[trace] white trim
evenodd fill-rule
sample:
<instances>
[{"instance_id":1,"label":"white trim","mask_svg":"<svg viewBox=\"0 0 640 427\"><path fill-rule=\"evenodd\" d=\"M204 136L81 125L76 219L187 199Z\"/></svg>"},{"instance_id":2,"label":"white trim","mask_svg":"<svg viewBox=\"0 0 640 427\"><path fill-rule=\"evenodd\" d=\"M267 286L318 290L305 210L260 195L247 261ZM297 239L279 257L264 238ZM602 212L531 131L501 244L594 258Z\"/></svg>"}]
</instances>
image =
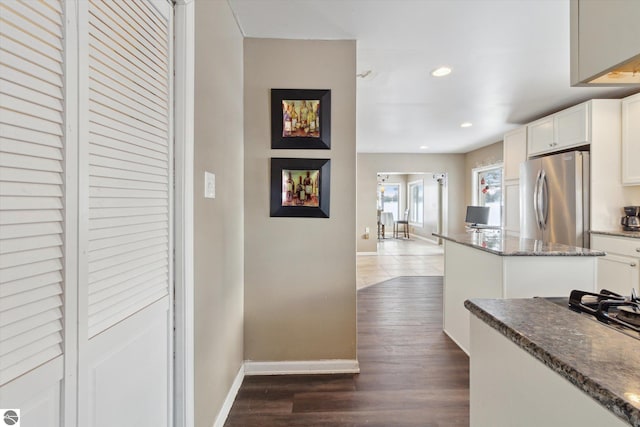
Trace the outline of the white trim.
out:
<instances>
[{"instance_id":1,"label":"white trim","mask_svg":"<svg viewBox=\"0 0 640 427\"><path fill-rule=\"evenodd\" d=\"M357 252L356 255L359 256L369 256L378 255L378 252Z\"/></svg>"},{"instance_id":2,"label":"white trim","mask_svg":"<svg viewBox=\"0 0 640 427\"><path fill-rule=\"evenodd\" d=\"M65 164L64 168L65 178L65 210L64 225L65 223L64 268L65 281L64 290L64 375L61 396L61 426L74 427L78 425L77 415L78 393L78 354L79 350L78 319L79 288L78 269L79 222L78 217L79 160L78 156L79 138L79 98L78 85L79 62L78 16L77 3L68 0L64 2L64 103L65 125L64 146Z\"/></svg>"},{"instance_id":3,"label":"white trim","mask_svg":"<svg viewBox=\"0 0 640 427\"><path fill-rule=\"evenodd\" d=\"M407 218L409 225L420 228L424 228L425 195L424 188L424 176L423 179L415 180L407 183L407 209L409 209L409 218ZM419 222L411 222L412 203L412 199L411 190L412 185L416 185L421 183L423 192L423 201L422 199L423 211L422 220Z\"/></svg>"},{"instance_id":4,"label":"white trim","mask_svg":"<svg viewBox=\"0 0 640 427\"><path fill-rule=\"evenodd\" d=\"M257 375L279 375L302 374L327 374L350 373L360 373L358 360L344 359L332 359L330 360L290 361L269 362L245 361L244 368L246 376Z\"/></svg>"},{"instance_id":5,"label":"white trim","mask_svg":"<svg viewBox=\"0 0 640 427\"><path fill-rule=\"evenodd\" d=\"M195 6L193 1L182 0L176 3L174 11L174 52L175 58L174 103L174 133L175 189L174 194L175 276L174 324L175 328L174 389L174 426L179 427L194 427L194 421L194 289L194 268L193 264L194 240L194 181L194 95L195 73Z\"/></svg>"},{"instance_id":6,"label":"white trim","mask_svg":"<svg viewBox=\"0 0 640 427\"><path fill-rule=\"evenodd\" d=\"M489 165L472 168L471 173L471 178L472 184L471 182L472 194L472 202L471 200L472 205L478 205L478 194L477 175L479 172L483 172L488 170L495 169L501 167L503 168L503 174L502 187L504 188L504 162L497 162Z\"/></svg>"},{"instance_id":7,"label":"white trim","mask_svg":"<svg viewBox=\"0 0 640 427\"><path fill-rule=\"evenodd\" d=\"M233 382L231 387L228 392L226 397L213 425L213 427L223 427L226 421L245 376L245 366L243 362Z\"/></svg>"},{"instance_id":8,"label":"white trim","mask_svg":"<svg viewBox=\"0 0 640 427\"><path fill-rule=\"evenodd\" d=\"M421 235L414 233L412 235L413 239L414 238L426 241L433 244L438 244L438 239L437 237L433 237L431 238Z\"/></svg>"}]
</instances>

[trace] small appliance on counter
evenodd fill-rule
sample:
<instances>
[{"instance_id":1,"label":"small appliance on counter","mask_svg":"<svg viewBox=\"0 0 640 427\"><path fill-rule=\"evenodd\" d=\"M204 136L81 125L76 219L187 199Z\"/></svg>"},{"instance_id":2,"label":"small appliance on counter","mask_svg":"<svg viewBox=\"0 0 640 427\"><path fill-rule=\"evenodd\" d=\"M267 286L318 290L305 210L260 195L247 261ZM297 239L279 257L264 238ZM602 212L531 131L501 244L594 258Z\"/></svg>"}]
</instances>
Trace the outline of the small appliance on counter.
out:
<instances>
[{"instance_id":1,"label":"small appliance on counter","mask_svg":"<svg viewBox=\"0 0 640 427\"><path fill-rule=\"evenodd\" d=\"M623 226L623 230L628 231L640 231L640 206L625 206L624 208L625 216L621 218L621 225Z\"/></svg>"}]
</instances>

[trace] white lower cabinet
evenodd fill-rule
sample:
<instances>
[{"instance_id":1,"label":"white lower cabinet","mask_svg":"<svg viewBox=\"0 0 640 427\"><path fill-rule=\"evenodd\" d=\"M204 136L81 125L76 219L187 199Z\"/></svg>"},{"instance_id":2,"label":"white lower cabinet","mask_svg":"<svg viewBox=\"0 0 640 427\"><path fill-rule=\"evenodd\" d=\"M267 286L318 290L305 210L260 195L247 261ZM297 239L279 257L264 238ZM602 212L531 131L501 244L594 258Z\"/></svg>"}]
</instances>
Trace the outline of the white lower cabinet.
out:
<instances>
[{"instance_id":1,"label":"white lower cabinet","mask_svg":"<svg viewBox=\"0 0 640 427\"><path fill-rule=\"evenodd\" d=\"M640 239L612 236L592 235L592 249L601 250L605 251L607 255L598 259L597 290L606 289L624 295L630 295L632 288L640 291Z\"/></svg>"},{"instance_id":2,"label":"white lower cabinet","mask_svg":"<svg viewBox=\"0 0 640 427\"><path fill-rule=\"evenodd\" d=\"M618 418L614 414L567 380L475 316L471 314L471 343L472 355L470 359L470 427L540 427L544 426L581 427L587 426L610 427L620 427L629 426L626 422Z\"/></svg>"}]
</instances>

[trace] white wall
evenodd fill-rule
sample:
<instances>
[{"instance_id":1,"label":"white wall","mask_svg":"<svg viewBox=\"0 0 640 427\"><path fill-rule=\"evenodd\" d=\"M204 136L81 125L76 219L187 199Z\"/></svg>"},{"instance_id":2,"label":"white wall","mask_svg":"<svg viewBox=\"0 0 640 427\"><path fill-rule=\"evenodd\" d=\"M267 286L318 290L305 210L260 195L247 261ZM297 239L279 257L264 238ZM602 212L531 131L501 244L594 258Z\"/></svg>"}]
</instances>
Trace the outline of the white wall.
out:
<instances>
[{"instance_id":1,"label":"white wall","mask_svg":"<svg viewBox=\"0 0 640 427\"><path fill-rule=\"evenodd\" d=\"M355 230L355 159L356 41L307 41L246 38L244 44L245 192L245 358L254 361L304 361L324 359L356 359L356 323ZM271 88L308 89L331 89L331 150L270 150L270 92ZM298 218L270 217L269 203L270 157L331 158L331 181L330 218ZM375 218L375 191L374 187L373 210Z\"/></svg>"},{"instance_id":2,"label":"white wall","mask_svg":"<svg viewBox=\"0 0 640 427\"><path fill-rule=\"evenodd\" d=\"M222 1L195 1L195 151L194 178L195 182L194 219L195 234L194 251L195 296L194 300L195 318L195 424L199 427L211 427L243 361L244 230L243 173L243 38L227 3ZM216 174L216 199L203 199L205 169Z\"/></svg>"}]
</instances>

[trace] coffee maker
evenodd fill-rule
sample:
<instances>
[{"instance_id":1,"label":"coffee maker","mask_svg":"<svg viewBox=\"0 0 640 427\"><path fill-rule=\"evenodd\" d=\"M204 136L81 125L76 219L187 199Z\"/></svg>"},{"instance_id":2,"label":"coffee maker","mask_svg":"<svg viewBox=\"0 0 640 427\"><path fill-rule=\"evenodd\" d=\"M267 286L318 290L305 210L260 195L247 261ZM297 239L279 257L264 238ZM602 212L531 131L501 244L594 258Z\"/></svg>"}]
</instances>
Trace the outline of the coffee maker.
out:
<instances>
[{"instance_id":1,"label":"coffee maker","mask_svg":"<svg viewBox=\"0 0 640 427\"><path fill-rule=\"evenodd\" d=\"M628 231L640 231L640 206L625 206L624 208L625 216L621 218L621 225L623 226L623 230Z\"/></svg>"}]
</instances>

